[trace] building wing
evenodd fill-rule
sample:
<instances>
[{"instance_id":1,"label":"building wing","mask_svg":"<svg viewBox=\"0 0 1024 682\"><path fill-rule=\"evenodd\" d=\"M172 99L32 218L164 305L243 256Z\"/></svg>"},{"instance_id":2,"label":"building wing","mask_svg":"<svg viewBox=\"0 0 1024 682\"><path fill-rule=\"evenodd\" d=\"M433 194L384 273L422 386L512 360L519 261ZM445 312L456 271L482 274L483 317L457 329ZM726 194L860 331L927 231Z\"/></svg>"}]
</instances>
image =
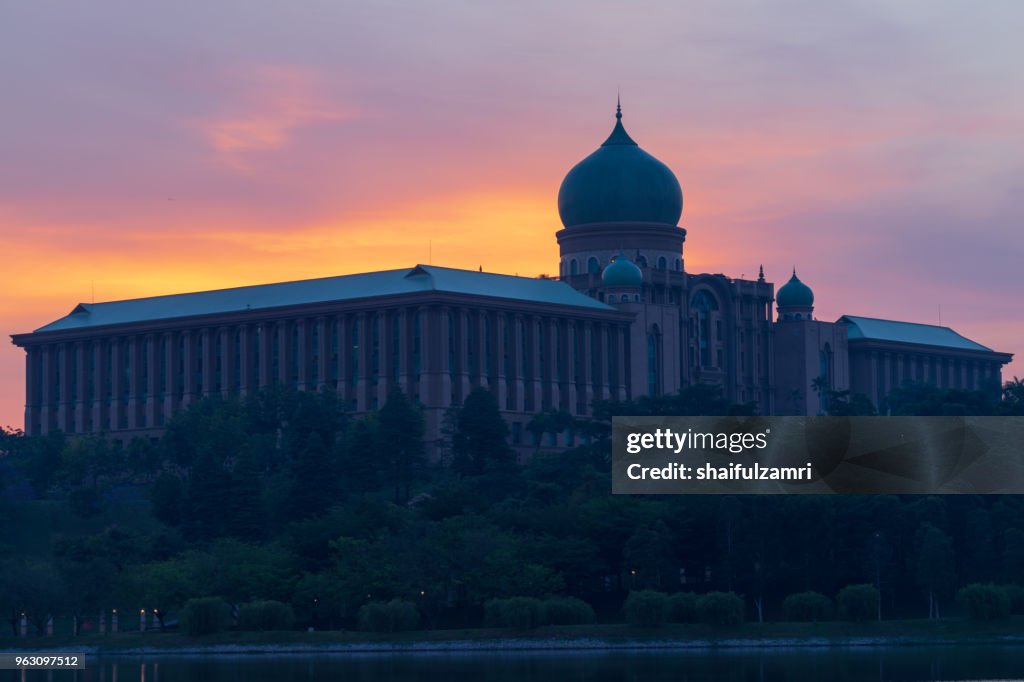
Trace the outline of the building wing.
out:
<instances>
[{"instance_id":1,"label":"building wing","mask_svg":"<svg viewBox=\"0 0 1024 682\"><path fill-rule=\"evenodd\" d=\"M392 270L332 277L99 303L81 303L69 314L36 330L36 333L71 330L188 317L205 316L319 303L434 291L596 309L610 311L614 309L557 280L514 276L423 265L418 265L410 269Z\"/></svg>"}]
</instances>

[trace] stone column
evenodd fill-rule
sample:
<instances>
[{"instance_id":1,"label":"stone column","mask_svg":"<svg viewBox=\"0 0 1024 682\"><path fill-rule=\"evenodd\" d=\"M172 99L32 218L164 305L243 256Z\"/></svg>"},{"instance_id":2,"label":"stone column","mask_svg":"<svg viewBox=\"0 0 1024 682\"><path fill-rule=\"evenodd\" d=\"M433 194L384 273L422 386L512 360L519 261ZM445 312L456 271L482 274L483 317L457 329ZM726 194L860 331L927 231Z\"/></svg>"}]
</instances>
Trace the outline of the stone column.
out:
<instances>
[{"instance_id":1,"label":"stone column","mask_svg":"<svg viewBox=\"0 0 1024 682\"><path fill-rule=\"evenodd\" d=\"M381 311L378 315L377 327L378 331L378 373L376 386L372 389L376 391L378 406L383 406L386 402L389 389L394 380L393 373L392 338L392 328L395 323L393 312Z\"/></svg>"},{"instance_id":2,"label":"stone column","mask_svg":"<svg viewBox=\"0 0 1024 682\"><path fill-rule=\"evenodd\" d=\"M248 324L241 324L237 329L239 340L237 351L239 355L237 366L239 374L238 383L239 395L243 397L248 396L255 388L253 341L252 325Z\"/></svg>"},{"instance_id":3,"label":"stone column","mask_svg":"<svg viewBox=\"0 0 1024 682\"><path fill-rule=\"evenodd\" d=\"M485 388L490 388L489 367L492 360L487 351L493 352L493 339L489 338L489 331L493 331L493 325L488 325L488 312L484 310L477 310L471 318L475 331L474 335L477 341L477 351L475 355L475 367L471 369L471 374L475 374L477 379L476 385Z\"/></svg>"},{"instance_id":4,"label":"stone column","mask_svg":"<svg viewBox=\"0 0 1024 682\"><path fill-rule=\"evenodd\" d=\"M159 405L159 383L158 369L161 365L159 357L159 348L155 334L150 334L145 337L147 365L147 379L145 413L145 426L152 428L157 427L157 413Z\"/></svg>"},{"instance_id":5,"label":"stone column","mask_svg":"<svg viewBox=\"0 0 1024 682\"><path fill-rule=\"evenodd\" d=\"M318 359L317 366L316 389L321 390L330 383L329 372L331 365L331 352L330 343L334 321L332 318L321 316L317 318L318 331L317 344L317 353Z\"/></svg>"},{"instance_id":6,"label":"stone column","mask_svg":"<svg viewBox=\"0 0 1024 682\"><path fill-rule=\"evenodd\" d=\"M469 353L472 324L468 310L460 308L449 313L454 316L454 359L455 367L450 369L455 369L456 394L460 402L465 400L472 387L472 380ZM478 359L480 353L479 348L474 348L474 361ZM448 363L448 346L442 350ZM447 320L442 317L446 329L448 325Z\"/></svg>"},{"instance_id":7,"label":"stone column","mask_svg":"<svg viewBox=\"0 0 1024 682\"><path fill-rule=\"evenodd\" d=\"M273 348L272 349L274 329L272 322L258 322L256 344L258 361L256 369L256 379L258 388L264 388L269 386L273 380L271 373Z\"/></svg>"},{"instance_id":8,"label":"stone column","mask_svg":"<svg viewBox=\"0 0 1024 682\"><path fill-rule=\"evenodd\" d=\"M608 358L611 351L609 343L609 329L606 323L595 324L593 332L596 339L594 350L595 355L592 365L594 373L594 399L610 399L610 394L608 370Z\"/></svg>"},{"instance_id":9,"label":"stone column","mask_svg":"<svg viewBox=\"0 0 1024 682\"><path fill-rule=\"evenodd\" d=\"M218 332L212 328L206 328L201 331L202 383L202 395L207 396L212 395L215 391L216 347L215 334Z\"/></svg>"},{"instance_id":10,"label":"stone column","mask_svg":"<svg viewBox=\"0 0 1024 682\"><path fill-rule=\"evenodd\" d=\"M511 314L506 317L507 323L511 325L509 336L509 376L505 378L511 385L511 398L506 408L512 411L524 411L523 403L524 389L523 364L525 360L522 353L524 334L522 324L523 317L519 314Z\"/></svg>"},{"instance_id":11,"label":"stone column","mask_svg":"<svg viewBox=\"0 0 1024 682\"><path fill-rule=\"evenodd\" d=\"M59 353L56 370L59 389L59 397L57 401L57 424L59 429L65 432L70 432L69 424L72 420L73 398L70 394L71 390L72 359L73 355L72 344L64 342L58 345Z\"/></svg>"},{"instance_id":12,"label":"stone column","mask_svg":"<svg viewBox=\"0 0 1024 682\"><path fill-rule=\"evenodd\" d=\"M110 374L111 380L111 397L109 409L110 431L117 431L123 428L123 419L125 395L125 376L126 370L125 363L126 343L123 338L115 338L110 340L111 346Z\"/></svg>"},{"instance_id":13,"label":"stone column","mask_svg":"<svg viewBox=\"0 0 1024 682\"><path fill-rule=\"evenodd\" d=\"M310 341L311 333L309 320L303 318L295 322L297 333L295 337L297 345L297 350L296 371L298 376L297 381L297 386L298 390L307 390L309 387L311 346Z\"/></svg>"},{"instance_id":14,"label":"stone column","mask_svg":"<svg viewBox=\"0 0 1024 682\"><path fill-rule=\"evenodd\" d=\"M495 379L494 388L496 392L500 411L505 411L509 409L507 376L508 364L505 358L510 358L509 350L506 346L511 337L508 332L509 316L503 312L499 312L494 315L492 326L493 345L492 345L494 357L491 361Z\"/></svg>"},{"instance_id":15,"label":"stone column","mask_svg":"<svg viewBox=\"0 0 1024 682\"><path fill-rule=\"evenodd\" d=\"M582 390L582 398L584 405L584 414L590 414L592 410L592 405L594 398L593 353L594 332L593 324L589 321L582 323L582 330L579 334L580 371L581 369L580 383Z\"/></svg>"},{"instance_id":16,"label":"stone column","mask_svg":"<svg viewBox=\"0 0 1024 682\"><path fill-rule=\"evenodd\" d=\"M292 358L291 347L291 338L288 321L283 320L277 323L276 328L278 351L278 359L277 380L284 386L291 386L291 362Z\"/></svg>"},{"instance_id":17,"label":"stone column","mask_svg":"<svg viewBox=\"0 0 1024 682\"><path fill-rule=\"evenodd\" d=\"M364 312L357 314L358 326L358 369L356 385L356 410L363 413L369 409L369 383L371 354L370 341L371 337L370 326L372 322L372 315Z\"/></svg>"},{"instance_id":18,"label":"stone column","mask_svg":"<svg viewBox=\"0 0 1024 682\"><path fill-rule=\"evenodd\" d=\"M218 330L220 342L220 364L219 380L220 382L220 395L225 396L229 395L233 392L234 386L234 358L235 354L234 341L234 327L221 326Z\"/></svg>"},{"instance_id":19,"label":"stone column","mask_svg":"<svg viewBox=\"0 0 1024 682\"><path fill-rule=\"evenodd\" d=\"M91 344L92 364L92 428L94 432L100 433L106 430L104 418L106 411L105 405L106 401L105 389L107 375L105 365L104 341L97 339Z\"/></svg>"},{"instance_id":20,"label":"stone column","mask_svg":"<svg viewBox=\"0 0 1024 682\"><path fill-rule=\"evenodd\" d=\"M87 368L88 356L85 342L79 341L74 344L75 362L75 374L74 419L73 429L75 433L87 433L87 407L90 397Z\"/></svg>"},{"instance_id":21,"label":"stone column","mask_svg":"<svg viewBox=\"0 0 1024 682\"><path fill-rule=\"evenodd\" d=\"M54 417L53 400L53 355L50 345L43 345L39 350L42 379L42 384L39 399L39 410L40 432L44 435L50 432Z\"/></svg>"},{"instance_id":22,"label":"stone column","mask_svg":"<svg viewBox=\"0 0 1024 682\"><path fill-rule=\"evenodd\" d=\"M399 365L396 369L398 382L403 391L413 400L412 389L410 382L411 348L414 331L411 327L411 316L407 309L403 308L397 313L396 324L398 324L398 353Z\"/></svg>"},{"instance_id":23,"label":"stone column","mask_svg":"<svg viewBox=\"0 0 1024 682\"><path fill-rule=\"evenodd\" d=\"M26 403L25 408L25 432L29 435L36 435L36 425L40 418L40 404L39 383L41 378L39 374L41 368L39 363L40 349L35 346L26 347L25 363L25 375L26 379L25 388Z\"/></svg>"},{"instance_id":24,"label":"stone column","mask_svg":"<svg viewBox=\"0 0 1024 682\"><path fill-rule=\"evenodd\" d=\"M139 337L133 335L127 339L128 392L127 411L127 429L135 429L139 427L143 384L142 383L142 371L141 352L142 342Z\"/></svg>"},{"instance_id":25,"label":"stone column","mask_svg":"<svg viewBox=\"0 0 1024 682\"><path fill-rule=\"evenodd\" d=\"M339 397L344 401L351 401L348 378L351 353L351 327L349 321L349 317L340 313L337 320L338 327L337 346L338 361L337 366L337 389Z\"/></svg>"},{"instance_id":26,"label":"stone column","mask_svg":"<svg viewBox=\"0 0 1024 682\"><path fill-rule=\"evenodd\" d=\"M183 392L181 404L183 408L187 406L197 398L196 393L197 388L196 383L196 361L197 355L196 351L197 335L191 330L183 330L181 334L183 349Z\"/></svg>"},{"instance_id":27,"label":"stone column","mask_svg":"<svg viewBox=\"0 0 1024 682\"><path fill-rule=\"evenodd\" d=\"M577 395L577 357L580 351L579 347L580 340L577 323L573 321L564 320L559 323L561 347L559 351L562 358L562 374L560 386L562 405L573 414L579 414Z\"/></svg>"},{"instance_id":28,"label":"stone column","mask_svg":"<svg viewBox=\"0 0 1024 682\"><path fill-rule=\"evenodd\" d=\"M179 341L174 332L165 332L163 336L165 360L163 402L162 406L164 423L170 420L177 406L182 387L183 377L179 375L179 368L181 361Z\"/></svg>"},{"instance_id":29,"label":"stone column","mask_svg":"<svg viewBox=\"0 0 1024 682\"><path fill-rule=\"evenodd\" d=\"M559 385L566 368L560 365L559 350L564 343L563 335L559 329L558 319L550 318L544 321L546 328L544 353L546 353L548 374L545 388L548 398L548 404L550 408L556 410L562 407L560 386Z\"/></svg>"},{"instance_id":30,"label":"stone column","mask_svg":"<svg viewBox=\"0 0 1024 682\"><path fill-rule=\"evenodd\" d=\"M616 359L616 382L615 399L620 400L626 400L630 393L628 389L627 381L629 357L627 346L627 330L625 326L617 326L613 331L616 337L615 347L614 351Z\"/></svg>"},{"instance_id":31,"label":"stone column","mask_svg":"<svg viewBox=\"0 0 1024 682\"><path fill-rule=\"evenodd\" d=\"M529 384L527 389L530 393L532 398L532 407L528 410L534 413L541 412L545 407L543 398L544 394L544 373L541 366L544 349L541 344L542 334L542 320L535 316L531 316L528 321L530 336L528 347L529 357ZM550 366L546 370L550 374Z\"/></svg>"}]
</instances>

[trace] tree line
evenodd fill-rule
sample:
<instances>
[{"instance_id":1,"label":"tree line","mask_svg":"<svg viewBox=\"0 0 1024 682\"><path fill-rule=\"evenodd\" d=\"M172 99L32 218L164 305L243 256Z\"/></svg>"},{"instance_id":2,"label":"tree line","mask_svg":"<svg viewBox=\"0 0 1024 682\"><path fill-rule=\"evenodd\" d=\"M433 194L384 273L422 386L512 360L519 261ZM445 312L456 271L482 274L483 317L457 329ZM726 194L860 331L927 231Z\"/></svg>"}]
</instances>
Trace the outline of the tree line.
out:
<instances>
[{"instance_id":1,"label":"tree line","mask_svg":"<svg viewBox=\"0 0 1024 682\"><path fill-rule=\"evenodd\" d=\"M0 506L19 512L0 516L21 529L0 525L0 609L14 628L23 612L41 629L49 615L67 614L84 623L102 611L156 609L162 622L175 619L189 599L217 597L233 607L270 600L291 606L297 627L354 628L368 603L414 603L422 627L464 627L486 623L487 604L510 599L577 599L592 608L599 620L618 620L629 592L740 594L747 619L782 619L787 596L811 592L834 596L851 584L874 586L881 617L936 617L956 612L956 590L967 584L1024 583L1024 501L1012 496L611 496L610 416L753 414L751 404L731 404L716 386L697 384L674 395L595 403L592 418L579 419L558 411L538 414L529 424L536 451L525 458L509 445L509 431L492 393L478 388L445 417L444 455L439 462L427 461L420 407L396 388L378 411L355 417L335 395L271 387L243 399L230 397L201 399L170 419L162 438L121 443L105 438L0 431ZM1024 414L1022 381L1008 382L999 402L980 391L945 391L921 385L907 385L890 395L885 409L891 414ZM37 552L2 544L37 527L56 530ZM542 435L568 429L579 435L580 446L561 452L545 451ZM858 404L862 398L836 395L829 405Z\"/></svg>"}]
</instances>

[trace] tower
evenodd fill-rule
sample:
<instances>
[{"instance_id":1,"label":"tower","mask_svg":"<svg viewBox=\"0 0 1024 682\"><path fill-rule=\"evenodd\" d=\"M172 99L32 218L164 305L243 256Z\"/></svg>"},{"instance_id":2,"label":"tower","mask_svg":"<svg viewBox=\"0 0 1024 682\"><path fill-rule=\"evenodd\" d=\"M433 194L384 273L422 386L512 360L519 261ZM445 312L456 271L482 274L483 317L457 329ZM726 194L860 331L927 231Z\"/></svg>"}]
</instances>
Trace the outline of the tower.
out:
<instances>
[{"instance_id":1,"label":"tower","mask_svg":"<svg viewBox=\"0 0 1024 682\"><path fill-rule=\"evenodd\" d=\"M621 106L617 106L615 124L611 133L599 148L574 166L564 178L558 193L558 210L564 228L556 234L560 249L560 273L578 288L587 281L595 285L600 274L622 250L627 250L638 267L683 273L683 247L686 231L678 225L683 206L683 194L676 176L666 165L639 147L623 127Z\"/></svg>"},{"instance_id":2,"label":"tower","mask_svg":"<svg viewBox=\"0 0 1024 682\"><path fill-rule=\"evenodd\" d=\"M791 278L777 293L778 318L776 323L775 342L776 409L779 414L802 415L820 415L830 413L829 396L832 391L841 391L848 388L848 370L846 359L847 334L842 325L815 320L813 316L814 306L814 294L810 287L799 279L794 268Z\"/></svg>"}]
</instances>

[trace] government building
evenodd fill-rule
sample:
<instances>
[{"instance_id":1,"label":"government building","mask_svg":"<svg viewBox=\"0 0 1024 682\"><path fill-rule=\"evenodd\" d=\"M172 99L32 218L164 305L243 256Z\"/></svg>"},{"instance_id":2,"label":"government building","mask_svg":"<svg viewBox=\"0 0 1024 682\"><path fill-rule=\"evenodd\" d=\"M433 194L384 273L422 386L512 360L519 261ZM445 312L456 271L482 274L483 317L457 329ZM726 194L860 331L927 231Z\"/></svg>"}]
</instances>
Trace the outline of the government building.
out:
<instances>
[{"instance_id":1,"label":"government building","mask_svg":"<svg viewBox=\"0 0 1024 682\"><path fill-rule=\"evenodd\" d=\"M429 439L439 439L443 414L477 386L493 391L510 426L513 445L529 446L526 424L537 412L555 409L586 416L593 401L672 393L698 382L719 384L732 402L755 402L762 414L815 415L827 412L827 388L863 393L878 407L891 389L911 381L956 388L998 390L1002 366L1012 360L945 327L845 315L832 322L815 319L813 291L794 273L777 291L762 271L755 280L688 272L685 265L686 229L680 225L684 198L675 174L627 135L619 108L613 130L600 147L569 170L558 192L560 276L531 278L422 265L404 269L75 306L69 314L30 333L11 337L26 353L26 433L107 434L120 438L157 435L172 414L205 395L244 395L276 382L302 390L334 390L357 414L381 407L391 386L397 385L423 406ZM569 431L549 445L573 445Z\"/></svg>"}]
</instances>

